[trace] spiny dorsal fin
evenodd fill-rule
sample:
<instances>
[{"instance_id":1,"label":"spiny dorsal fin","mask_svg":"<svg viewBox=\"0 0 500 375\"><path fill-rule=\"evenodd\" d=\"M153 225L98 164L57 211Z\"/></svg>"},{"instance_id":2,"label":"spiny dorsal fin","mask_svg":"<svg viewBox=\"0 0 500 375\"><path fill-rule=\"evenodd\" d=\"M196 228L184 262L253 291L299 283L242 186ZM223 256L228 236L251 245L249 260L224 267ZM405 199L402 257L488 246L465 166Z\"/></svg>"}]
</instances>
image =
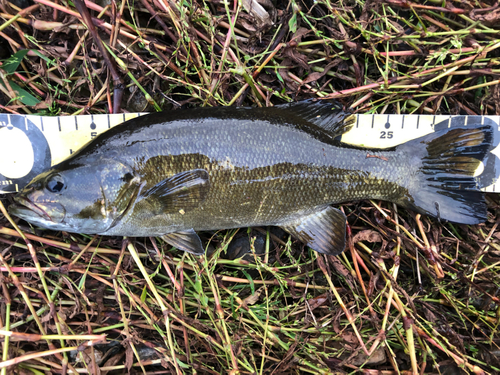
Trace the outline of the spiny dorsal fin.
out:
<instances>
[{"instance_id":1,"label":"spiny dorsal fin","mask_svg":"<svg viewBox=\"0 0 500 375\"><path fill-rule=\"evenodd\" d=\"M327 132L332 138L334 138L343 134L350 130L353 126L355 121L355 116L342 110L342 106L337 102L315 99L310 99L303 101L279 105L274 107L286 110L287 114L293 114L313 124Z\"/></svg>"},{"instance_id":2,"label":"spiny dorsal fin","mask_svg":"<svg viewBox=\"0 0 500 375\"><path fill-rule=\"evenodd\" d=\"M188 252L197 255L201 255L205 252L201 241L199 237L193 229L190 229L185 231L179 232L170 233L166 234L161 237L164 241L180 250Z\"/></svg>"},{"instance_id":3,"label":"spiny dorsal fin","mask_svg":"<svg viewBox=\"0 0 500 375\"><path fill-rule=\"evenodd\" d=\"M307 216L299 218L287 223L280 225L280 227L301 241L305 243L314 250L318 252L330 255L337 255L343 252L345 245L346 216L341 211L331 207L327 207L324 209Z\"/></svg>"},{"instance_id":4,"label":"spiny dorsal fin","mask_svg":"<svg viewBox=\"0 0 500 375\"><path fill-rule=\"evenodd\" d=\"M153 210L159 213L181 213L186 212L197 206L204 201L210 188L208 172L202 168L179 173L160 182L145 192L141 196L142 199L147 199L151 205Z\"/></svg>"}]
</instances>

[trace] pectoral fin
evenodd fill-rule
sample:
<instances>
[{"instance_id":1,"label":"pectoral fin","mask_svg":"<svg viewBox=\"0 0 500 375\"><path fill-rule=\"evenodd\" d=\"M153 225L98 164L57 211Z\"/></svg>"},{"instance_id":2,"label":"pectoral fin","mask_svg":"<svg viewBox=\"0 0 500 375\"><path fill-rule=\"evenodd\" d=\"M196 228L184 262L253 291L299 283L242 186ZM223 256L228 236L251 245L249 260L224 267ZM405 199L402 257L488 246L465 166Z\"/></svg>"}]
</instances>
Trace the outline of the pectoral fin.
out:
<instances>
[{"instance_id":1,"label":"pectoral fin","mask_svg":"<svg viewBox=\"0 0 500 375\"><path fill-rule=\"evenodd\" d=\"M165 213L169 214L186 212L197 206L204 201L210 188L209 177L208 172L203 169L196 169L180 173L165 179L143 193L141 199L147 199L151 205L153 210L159 213Z\"/></svg>"},{"instance_id":2,"label":"pectoral fin","mask_svg":"<svg viewBox=\"0 0 500 375\"><path fill-rule=\"evenodd\" d=\"M284 224L280 225L280 227L301 241L305 243L314 250L318 252L330 255L337 255L343 252L345 245L346 217L341 211L330 207L328 207L320 211Z\"/></svg>"},{"instance_id":3,"label":"pectoral fin","mask_svg":"<svg viewBox=\"0 0 500 375\"><path fill-rule=\"evenodd\" d=\"M201 255L205 252L201 241L199 237L193 229L191 229L186 231L170 233L165 235L161 237L164 241L180 250L188 252L197 255Z\"/></svg>"}]
</instances>

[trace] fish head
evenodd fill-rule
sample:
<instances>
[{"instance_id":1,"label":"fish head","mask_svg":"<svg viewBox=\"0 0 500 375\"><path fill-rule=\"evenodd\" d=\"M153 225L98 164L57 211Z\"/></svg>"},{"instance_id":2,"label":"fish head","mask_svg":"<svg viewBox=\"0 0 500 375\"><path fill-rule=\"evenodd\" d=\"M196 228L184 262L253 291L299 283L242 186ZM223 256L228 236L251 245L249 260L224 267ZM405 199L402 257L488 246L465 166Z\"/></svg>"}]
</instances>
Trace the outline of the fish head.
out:
<instances>
[{"instance_id":1,"label":"fish head","mask_svg":"<svg viewBox=\"0 0 500 375\"><path fill-rule=\"evenodd\" d=\"M14 197L15 204L9 206L9 213L34 224L53 230L62 230L70 232L92 234L103 233L113 227L133 205L140 189L140 179L134 175L132 168L112 159L104 160L100 159L97 163L73 164L57 166L37 176Z\"/></svg>"}]
</instances>

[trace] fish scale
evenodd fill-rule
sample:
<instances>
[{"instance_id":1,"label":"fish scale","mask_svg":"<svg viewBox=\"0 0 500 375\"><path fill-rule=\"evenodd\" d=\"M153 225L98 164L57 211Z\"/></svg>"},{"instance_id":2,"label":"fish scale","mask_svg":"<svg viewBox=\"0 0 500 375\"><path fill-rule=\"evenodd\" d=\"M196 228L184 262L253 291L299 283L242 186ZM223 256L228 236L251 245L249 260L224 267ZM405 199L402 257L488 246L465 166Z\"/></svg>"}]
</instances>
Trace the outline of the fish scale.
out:
<instances>
[{"instance_id":1,"label":"fish scale","mask_svg":"<svg viewBox=\"0 0 500 375\"><path fill-rule=\"evenodd\" d=\"M157 215L143 209L141 204L106 234L125 234L130 236L161 235L172 221L180 226L197 230L209 230L251 222L255 225L274 225L294 218L299 215L313 211L318 207L355 199L392 197L396 191L404 191L404 187L397 186L394 176L400 178L408 169L401 152L394 151L376 154L386 158L391 158L391 162L378 158L366 158L366 151L342 148L327 144L318 145L318 140L296 129L269 121L245 122L234 127L234 119L225 121L209 120L201 124L187 120L180 131L157 124L154 137L163 141L158 142L153 153L155 157L146 161L137 162L134 156L142 153L135 148L121 155L120 159L129 164L149 182L144 189L151 188L166 177L188 170L208 169L210 178L210 190L205 200L195 209L164 215ZM201 126L194 136L211 140L202 146L190 141L194 135L189 130ZM148 223L142 231L136 223L144 221ZM280 145L282 139L290 140L286 146ZM139 218L136 212L144 212ZM149 204L146 199L142 205Z\"/></svg>"},{"instance_id":2,"label":"fish scale","mask_svg":"<svg viewBox=\"0 0 500 375\"><path fill-rule=\"evenodd\" d=\"M213 230L252 226L278 225L317 251L329 254L339 254L345 246L345 214L330 205L358 199L381 199L390 201L443 220L472 224L486 219L486 206L483 193L479 191L474 175L475 170L495 144L497 128L489 125L471 123L467 128L445 129L385 150L374 150L351 147L336 139L353 126L352 117L329 102L307 101L270 108L208 108L152 114L131 120L100 135L69 158L38 176L15 197L17 204L11 207L12 214L49 228L82 233L136 237L159 236L180 249L198 254L204 251L196 231Z\"/></svg>"}]
</instances>

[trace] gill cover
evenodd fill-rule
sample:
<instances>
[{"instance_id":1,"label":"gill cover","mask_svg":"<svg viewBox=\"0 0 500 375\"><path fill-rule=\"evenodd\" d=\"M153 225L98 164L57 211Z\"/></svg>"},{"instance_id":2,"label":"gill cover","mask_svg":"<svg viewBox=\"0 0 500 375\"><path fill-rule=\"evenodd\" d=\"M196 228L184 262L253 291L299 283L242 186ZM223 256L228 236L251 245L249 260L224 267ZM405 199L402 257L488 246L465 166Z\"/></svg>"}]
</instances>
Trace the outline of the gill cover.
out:
<instances>
[{"instance_id":1,"label":"gill cover","mask_svg":"<svg viewBox=\"0 0 500 375\"><path fill-rule=\"evenodd\" d=\"M65 168L56 166L33 179L14 199L16 204L10 207L11 213L32 223L56 230L62 230L80 233L92 234L105 232L115 225L132 206L140 190L140 179L136 177L130 167L114 160L100 159L96 162L85 165L77 164L69 165Z\"/></svg>"}]
</instances>

